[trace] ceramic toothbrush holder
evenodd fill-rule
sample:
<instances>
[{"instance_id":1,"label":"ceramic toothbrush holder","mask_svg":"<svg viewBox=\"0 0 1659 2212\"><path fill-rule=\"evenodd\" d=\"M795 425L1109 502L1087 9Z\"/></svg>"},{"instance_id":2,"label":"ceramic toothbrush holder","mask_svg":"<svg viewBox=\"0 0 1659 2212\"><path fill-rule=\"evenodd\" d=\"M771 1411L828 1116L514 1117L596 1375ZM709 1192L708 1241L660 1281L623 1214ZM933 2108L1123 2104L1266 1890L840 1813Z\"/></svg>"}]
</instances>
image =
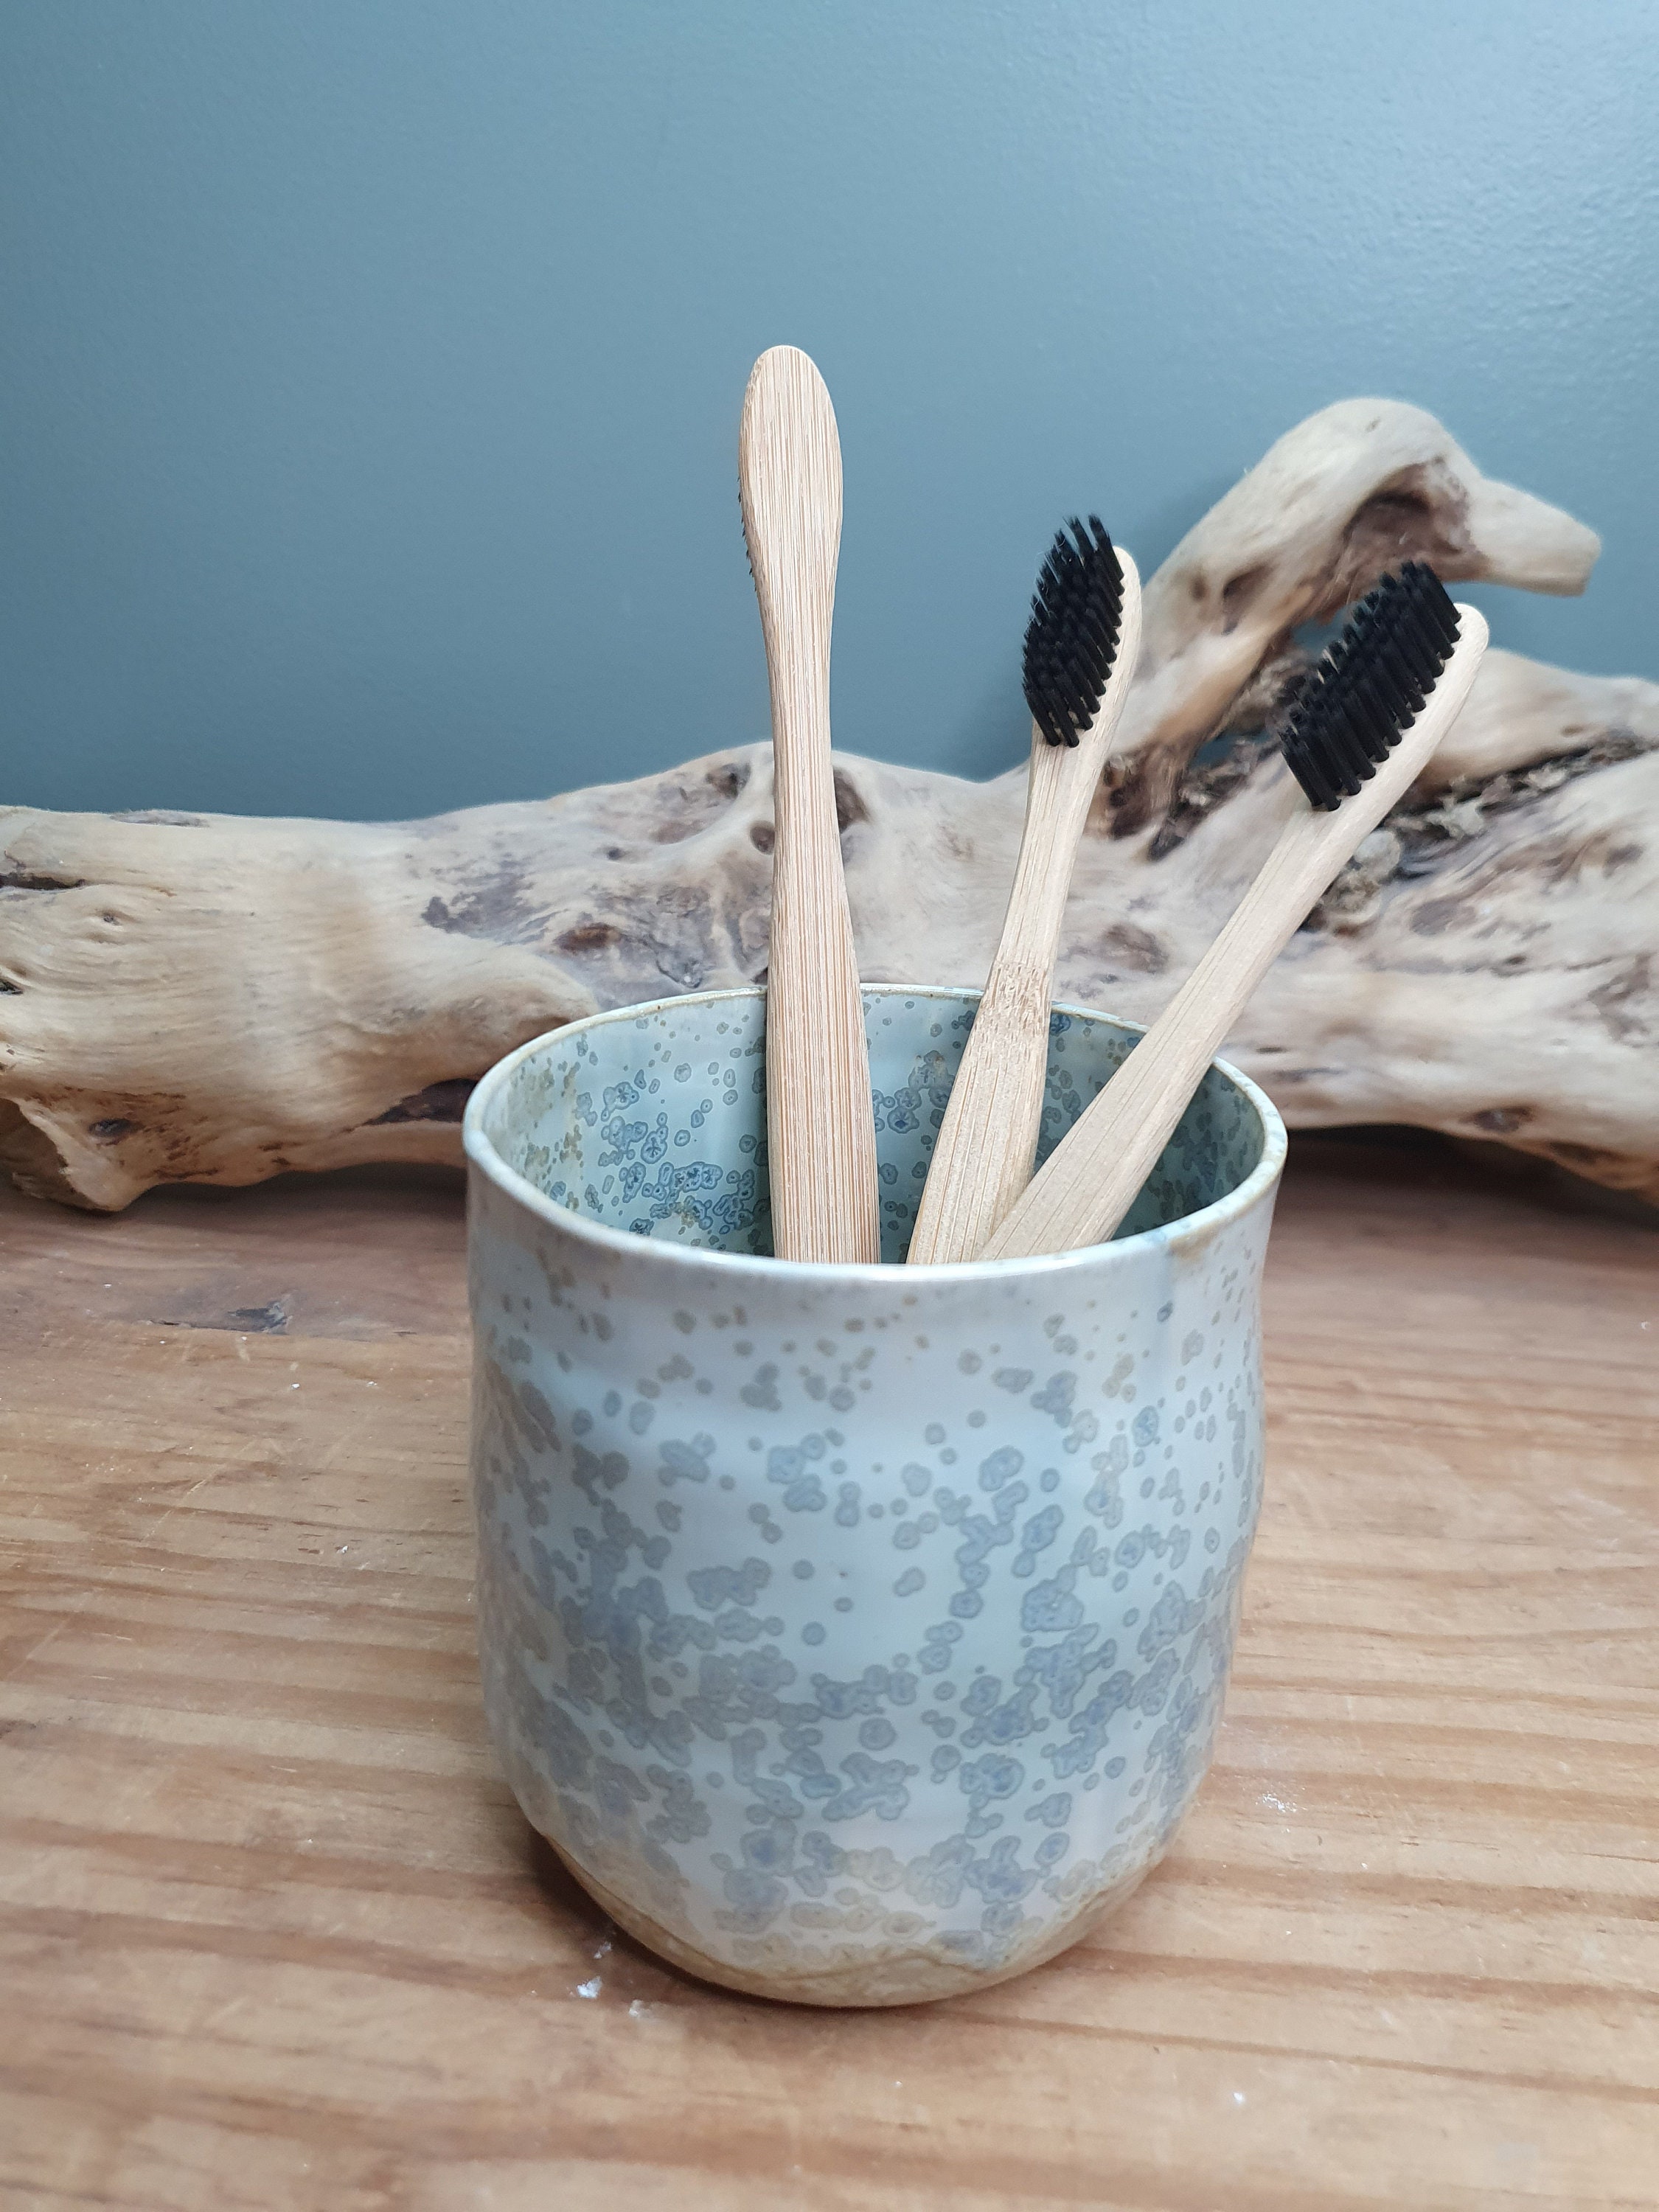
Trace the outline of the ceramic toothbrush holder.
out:
<instances>
[{"instance_id":1,"label":"ceramic toothbrush holder","mask_svg":"<svg viewBox=\"0 0 1659 2212\"><path fill-rule=\"evenodd\" d=\"M465 1118L476 1372L473 1437L482 1673L493 1737L523 1809L605 1910L647 1945L702 1977L767 1996L842 2006L902 2003L988 1985L1056 1954L1131 1893L1162 1854L1206 1769L1219 1717L1262 1482L1259 1285L1285 1136L1261 1091L1218 1062L1115 1241L1060 1255L929 1268L785 1264L770 1258L764 1147L764 994L754 989L687 995L592 1018L524 1046L479 1083ZM900 1261L977 993L884 985L864 992L879 1144L884 1262ZM1053 1018L1042 1145L1046 1153L1107 1079L1139 1032L1097 1013L1060 1008Z\"/></svg>"}]
</instances>

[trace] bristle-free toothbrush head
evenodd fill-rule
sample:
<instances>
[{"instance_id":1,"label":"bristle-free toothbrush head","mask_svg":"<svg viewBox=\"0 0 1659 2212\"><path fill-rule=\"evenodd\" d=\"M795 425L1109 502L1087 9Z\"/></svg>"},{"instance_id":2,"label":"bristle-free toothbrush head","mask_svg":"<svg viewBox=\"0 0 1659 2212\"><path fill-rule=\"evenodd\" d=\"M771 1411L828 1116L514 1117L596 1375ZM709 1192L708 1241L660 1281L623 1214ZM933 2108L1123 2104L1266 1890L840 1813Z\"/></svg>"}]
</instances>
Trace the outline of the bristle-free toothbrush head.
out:
<instances>
[{"instance_id":1,"label":"bristle-free toothbrush head","mask_svg":"<svg viewBox=\"0 0 1659 2212\"><path fill-rule=\"evenodd\" d=\"M765 641L772 702L775 842L766 1020L767 1144L775 1255L806 1262L872 1264L879 1259L878 1187L867 1049L855 950L839 840L829 714L830 654L842 494L841 453L830 397L813 362L796 348L775 347L756 362L745 395L739 432L739 499Z\"/></svg>"}]
</instances>

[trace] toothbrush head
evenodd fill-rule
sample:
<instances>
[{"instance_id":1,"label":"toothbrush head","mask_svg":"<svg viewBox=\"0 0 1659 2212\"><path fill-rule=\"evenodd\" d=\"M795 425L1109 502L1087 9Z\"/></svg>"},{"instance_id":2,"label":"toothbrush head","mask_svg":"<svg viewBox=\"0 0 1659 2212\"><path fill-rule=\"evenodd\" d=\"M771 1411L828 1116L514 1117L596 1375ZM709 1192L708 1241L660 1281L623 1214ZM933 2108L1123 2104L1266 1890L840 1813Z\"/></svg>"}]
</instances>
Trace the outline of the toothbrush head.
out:
<instances>
[{"instance_id":1,"label":"toothbrush head","mask_svg":"<svg viewBox=\"0 0 1659 2212\"><path fill-rule=\"evenodd\" d=\"M1413 561L1380 581L1360 604L1343 631L1309 674L1297 694L1281 736L1283 755L1314 808L1332 811L1369 781L1425 706L1460 634L1459 613L1431 568Z\"/></svg>"},{"instance_id":2,"label":"toothbrush head","mask_svg":"<svg viewBox=\"0 0 1659 2212\"><path fill-rule=\"evenodd\" d=\"M1097 717L1115 659L1121 620L1124 580L1118 557L1098 517L1091 516L1087 528L1076 517L1057 534L1042 569L1024 646L1024 690L1033 719L1049 744L1075 746Z\"/></svg>"}]
</instances>

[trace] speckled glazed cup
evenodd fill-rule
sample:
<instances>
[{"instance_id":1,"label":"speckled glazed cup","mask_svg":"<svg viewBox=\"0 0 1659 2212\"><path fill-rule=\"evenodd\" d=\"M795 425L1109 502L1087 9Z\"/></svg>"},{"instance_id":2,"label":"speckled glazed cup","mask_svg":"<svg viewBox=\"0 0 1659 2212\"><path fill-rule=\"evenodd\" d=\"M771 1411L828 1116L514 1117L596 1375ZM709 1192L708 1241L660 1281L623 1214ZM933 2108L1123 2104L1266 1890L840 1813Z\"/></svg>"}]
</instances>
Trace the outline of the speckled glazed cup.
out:
<instances>
[{"instance_id":1,"label":"speckled glazed cup","mask_svg":"<svg viewBox=\"0 0 1659 2212\"><path fill-rule=\"evenodd\" d=\"M1258 1291L1285 1133L1262 1093L1223 1065L1213 1067L1116 1241L1063 1255L925 1269L784 1264L770 1257L764 1157L763 994L754 989L680 997L573 1024L505 1059L477 1087L466 1118L476 1375L472 1455L479 1545L479 1635L488 1719L525 1813L615 1919L667 1958L714 1981L771 1996L829 2004L897 2004L992 1984L1054 1954L1133 1890L1162 1853L1206 1768L1224 1694L1262 1476ZM887 1262L901 1259L976 993L882 986L866 990ZM1061 1009L1052 1020L1044 1150L1094 1097L1138 1032L1097 1014Z\"/></svg>"}]
</instances>

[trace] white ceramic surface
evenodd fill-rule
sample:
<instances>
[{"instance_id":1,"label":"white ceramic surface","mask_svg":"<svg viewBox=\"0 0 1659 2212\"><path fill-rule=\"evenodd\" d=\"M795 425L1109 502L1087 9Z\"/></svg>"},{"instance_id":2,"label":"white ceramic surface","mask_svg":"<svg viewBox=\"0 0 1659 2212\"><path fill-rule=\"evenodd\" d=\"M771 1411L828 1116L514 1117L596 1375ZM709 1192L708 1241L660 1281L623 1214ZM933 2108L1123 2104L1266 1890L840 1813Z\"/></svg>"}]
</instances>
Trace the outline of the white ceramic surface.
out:
<instances>
[{"instance_id":1,"label":"white ceramic surface","mask_svg":"<svg viewBox=\"0 0 1659 2212\"><path fill-rule=\"evenodd\" d=\"M476 1374L472 1456L480 1549L479 1634L489 1722L525 1813L617 1920L674 1960L734 1987L822 2003L899 2003L992 1983L1054 1954L1133 1888L1160 1855L1205 1771L1218 1723L1262 1479L1258 1291L1285 1133L1261 1092L1218 1063L1115 1243L1044 1259L932 1268L787 1266L767 1256L763 994L681 996L570 1025L506 1059L477 1085L466 1117ZM865 990L881 1163L884 1259L900 1259L976 994L910 986ZM1138 1032L1097 1014L1058 1009L1052 1031L1044 1152L1091 1098Z\"/></svg>"}]
</instances>

